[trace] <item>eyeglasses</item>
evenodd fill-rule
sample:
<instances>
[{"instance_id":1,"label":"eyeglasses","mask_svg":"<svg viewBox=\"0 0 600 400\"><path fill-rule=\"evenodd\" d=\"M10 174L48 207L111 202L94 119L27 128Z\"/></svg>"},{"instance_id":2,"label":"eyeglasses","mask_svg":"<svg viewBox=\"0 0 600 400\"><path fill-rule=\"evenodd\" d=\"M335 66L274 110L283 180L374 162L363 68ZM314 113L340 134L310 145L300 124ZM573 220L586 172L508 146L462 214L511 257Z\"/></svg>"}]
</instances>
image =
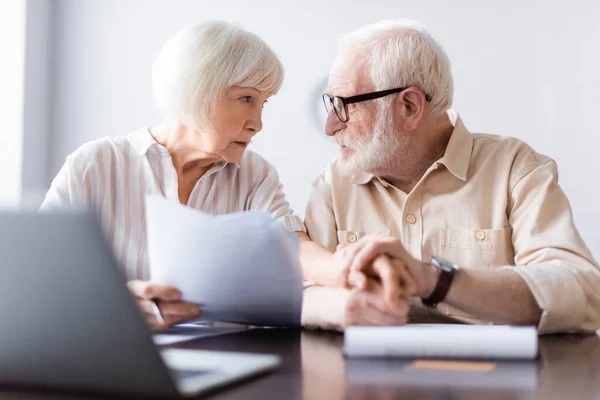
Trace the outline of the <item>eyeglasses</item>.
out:
<instances>
[{"instance_id":1,"label":"eyeglasses","mask_svg":"<svg viewBox=\"0 0 600 400\"><path fill-rule=\"evenodd\" d=\"M333 108L337 116L341 122L347 122L349 118L347 107L348 104L362 102L379 98L392 94L401 92L407 89L409 87L403 87L399 88L373 92L347 97L331 96L327 94L323 94L322 97L328 115ZM429 94L425 94L425 98L427 102L430 102L432 98Z\"/></svg>"}]
</instances>

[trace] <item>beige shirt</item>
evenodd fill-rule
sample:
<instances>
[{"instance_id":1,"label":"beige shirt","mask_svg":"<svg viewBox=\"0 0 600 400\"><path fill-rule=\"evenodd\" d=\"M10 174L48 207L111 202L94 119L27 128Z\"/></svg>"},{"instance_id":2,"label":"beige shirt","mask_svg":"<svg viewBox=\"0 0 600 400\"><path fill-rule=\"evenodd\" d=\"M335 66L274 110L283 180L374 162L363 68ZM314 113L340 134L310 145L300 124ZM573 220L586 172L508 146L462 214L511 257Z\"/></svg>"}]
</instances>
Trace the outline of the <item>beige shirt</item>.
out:
<instances>
[{"instance_id":1,"label":"beige shirt","mask_svg":"<svg viewBox=\"0 0 600 400\"><path fill-rule=\"evenodd\" d=\"M412 191L408 195L382 179L366 173L350 177L340 174L335 159L313 184L313 190L306 213L305 224L310 238L333 252L338 243L353 242L368 234L394 235L400 239L408 251L417 259L428 260L433 256L440 256L463 267L482 268L512 267L524 278L543 312L538 329L540 333L586 330L593 331L600 328L600 270L574 225L569 201L559 185L557 166L552 159L537 153L524 143L516 139L486 134L471 134L452 110L450 115L455 127L444 156L430 167ZM442 314L475 323L489 323L442 304L437 309ZM433 319L443 316L422 306L420 300L414 299L411 313L428 315Z\"/></svg>"},{"instance_id":2,"label":"beige shirt","mask_svg":"<svg viewBox=\"0 0 600 400\"><path fill-rule=\"evenodd\" d=\"M167 149L156 142L147 128L142 128L126 136L101 139L85 144L68 157L64 165L54 180L41 208L50 209L86 205L92 208L99 217L109 242L128 279L149 279L145 211L145 194L159 194L174 201L179 201L177 174ZM301 218L294 215L286 199L275 168L256 153L247 149L240 163L216 163L198 180L189 197L188 206L216 215L248 210L266 211L291 231L305 231Z\"/></svg>"}]
</instances>

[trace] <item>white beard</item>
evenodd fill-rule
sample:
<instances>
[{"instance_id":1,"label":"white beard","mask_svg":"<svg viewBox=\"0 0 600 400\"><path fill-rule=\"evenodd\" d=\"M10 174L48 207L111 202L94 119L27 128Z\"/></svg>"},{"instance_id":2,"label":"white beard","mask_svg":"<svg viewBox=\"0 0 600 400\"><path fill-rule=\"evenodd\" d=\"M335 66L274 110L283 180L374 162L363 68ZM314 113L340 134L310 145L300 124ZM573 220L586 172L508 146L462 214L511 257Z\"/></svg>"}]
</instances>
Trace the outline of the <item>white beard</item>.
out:
<instances>
[{"instance_id":1,"label":"white beard","mask_svg":"<svg viewBox=\"0 0 600 400\"><path fill-rule=\"evenodd\" d=\"M341 172L346 175L354 175L360 173L371 173L392 168L397 161L397 157L402 144L394 129L392 112L391 107L387 107L387 111L380 111L375 123L372 136L370 140L363 137L355 139L345 135L345 131L341 131L335 135L337 143L353 150L353 153L346 158L348 159L339 158L338 165Z\"/></svg>"}]
</instances>

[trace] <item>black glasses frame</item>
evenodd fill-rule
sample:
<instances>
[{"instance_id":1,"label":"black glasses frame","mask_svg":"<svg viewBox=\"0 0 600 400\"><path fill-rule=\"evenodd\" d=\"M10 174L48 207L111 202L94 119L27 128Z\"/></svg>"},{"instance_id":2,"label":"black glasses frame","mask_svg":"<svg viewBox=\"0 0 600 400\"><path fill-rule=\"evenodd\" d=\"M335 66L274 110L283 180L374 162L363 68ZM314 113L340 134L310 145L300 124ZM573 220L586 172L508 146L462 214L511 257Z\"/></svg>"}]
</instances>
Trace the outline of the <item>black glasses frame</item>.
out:
<instances>
[{"instance_id":1,"label":"black glasses frame","mask_svg":"<svg viewBox=\"0 0 600 400\"><path fill-rule=\"evenodd\" d=\"M410 86L367 93L349 97L331 96L325 93L322 97L327 113L333 108L338 118L341 122L347 122L349 118L347 109L347 105L350 104L372 100L383 97L406 90ZM336 99L342 103L344 108L345 120L340 114L335 106ZM432 98L430 94L425 93L425 98L427 102L430 102Z\"/></svg>"}]
</instances>

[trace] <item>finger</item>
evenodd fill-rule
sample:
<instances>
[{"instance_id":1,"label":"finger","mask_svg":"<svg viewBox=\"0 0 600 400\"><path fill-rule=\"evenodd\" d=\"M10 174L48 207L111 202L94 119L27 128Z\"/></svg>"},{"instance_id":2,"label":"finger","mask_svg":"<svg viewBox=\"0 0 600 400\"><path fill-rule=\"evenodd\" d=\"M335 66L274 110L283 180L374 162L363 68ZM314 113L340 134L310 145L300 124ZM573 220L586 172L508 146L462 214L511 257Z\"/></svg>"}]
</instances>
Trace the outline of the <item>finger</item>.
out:
<instances>
[{"instance_id":1,"label":"finger","mask_svg":"<svg viewBox=\"0 0 600 400\"><path fill-rule=\"evenodd\" d=\"M395 326L406 325L408 320L406 316L405 315L401 315L401 316L388 313L384 312L375 323L379 326Z\"/></svg>"},{"instance_id":2,"label":"finger","mask_svg":"<svg viewBox=\"0 0 600 400\"><path fill-rule=\"evenodd\" d=\"M365 295L365 301L370 307L379 309L381 311L397 316L406 316L410 309L410 298L406 297L402 297L398 298L392 307L386 300L384 294L384 290L381 284L373 280L368 280L367 286L367 290L363 291Z\"/></svg>"},{"instance_id":3,"label":"finger","mask_svg":"<svg viewBox=\"0 0 600 400\"><path fill-rule=\"evenodd\" d=\"M347 281L349 284L351 286L361 290L366 290L367 280L368 279L364 273L360 271L349 271L347 276Z\"/></svg>"},{"instance_id":4,"label":"finger","mask_svg":"<svg viewBox=\"0 0 600 400\"><path fill-rule=\"evenodd\" d=\"M345 263L349 266L351 265L355 255L356 255L366 243L359 241L351 244L347 244L342 248L340 250L336 251L336 255Z\"/></svg>"},{"instance_id":5,"label":"finger","mask_svg":"<svg viewBox=\"0 0 600 400\"><path fill-rule=\"evenodd\" d=\"M197 304L186 302L159 302L160 309L163 316L171 317L172 316L176 318L181 317L188 319L194 318L200 316L201 312L201 307Z\"/></svg>"},{"instance_id":6,"label":"finger","mask_svg":"<svg viewBox=\"0 0 600 400\"><path fill-rule=\"evenodd\" d=\"M364 238L362 245L353 256L350 267L350 269L357 270L363 269L378 256L385 254L395 258L404 259L406 253L399 239L392 237L371 236Z\"/></svg>"},{"instance_id":7,"label":"finger","mask_svg":"<svg viewBox=\"0 0 600 400\"><path fill-rule=\"evenodd\" d=\"M410 268L408 263L402 262L406 266L403 270L406 275L403 281L404 288L404 292L409 296L413 296L417 294L419 285L418 285L416 277L421 277L424 271L416 271ZM417 269L423 265L419 263Z\"/></svg>"},{"instance_id":8,"label":"finger","mask_svg":"<svg viewBox=\"0 0 600 400\"><path fill-rule=\"evenodd\" d=\"M403 312L388 312L374 305L374 302L378 302L377 297L382 298L381 293L377 295L372 292L367 292L355 291L351 296L345 322L347 326L356 325L401 325L407 323L407 311ZM380 305L384 302L379 301Z\"/></svg>"},{"instance_id":9,"label":"finger","mask_svg":"<svg viewBox=\"0 0 600 400\"><path fill-rule=\"evenodd\" d=\"M390 278L396 280L399 290L399 297L409 299L416 291L416 283L403 263L397 259L389 259L392 264L393 269L397 273L397 278ZM367 290L368 281L374 281L369 279L366 275L360 271L350 270L348 276L348 281L352 286L361 290ZM383 280L375 270L371 271L371 275L375 275L381 279L378 280L383 281ZM394 303L393 301L389 305L394 308Z\"/></svg>"},{"instance_id":10,"label":"finger","mask_svg":"<svg viewBox=\"0 0 600 400\"><path fill-rule=\"evenodd\" d=\"M406 265L402 260L398 259L390 259L392 265L398 276L398 283L400 290L402 296L406 297L410 297L413 293L416 286L415 281Z\"/></svg>"},{"instance_id":11,"label":"finger","mask_svg":"<svg viewBox=\"0 0 600 400\"><path fill-rule=\"evenodd\" d=\"M352 244L346 244L341 250L336 252L336 256L338 261L340 265L339 269L340 271L340 280L342 280L342 286L348 288L352 286L354 282L350 282L349 277L349 273L355 254L360 251L364 243L357 243Z\"/></svg>"},{"instance_id":12,"label":"finger","mask_svg":"<svg viewBox=\"0 0 600 400\"><path fill-rule=\"evenodd\" d=\"M398 259L404 264L407 273L400 276L402 289L410 296L417 293L418 287L417 283L414 277L419 275L417 271L412 271L417 273L416 275L412 275L411 270L406 263L414 259L404 248L399 239L393 237L369 236L362 239L367 242L354 257L353 263L350 267L351 271L358 269L366 270L370 267L369 263L377 256L383 254L389 255L393 260Z\"/></svg>"},{"instance_id":13,"label":"finger","mask_svg":"<svg viewBox=\"0 0 600 400\"><path fill-rule=\"evenodd\" d=\"M370 310L370 312L366 314L364 319L362 322L363 325L378 326L388 326L403 325L407 323L407 317L404 315L400 315L384 312L386 311L374 310Z\"/></svg>"},{"instance_id":14,"label":"finger","mask_svg":"<svg viewBox=\"0 0 600 400\"><path fill-rule=\"evenodd\" d=\"M162 321L159 321L153 311L148 311L148 306L144 305L143 313L145 318L147 322L150 326L153 331L160 331L165 329L169 327L198 317L202 314L199 310L197 313L188 313L179 315L179 313L165 313L161 311ZM146 303L150 301L145 300Z\"/></svg>"},{"instance_id":15,"label":"finger","mask_svg":"<svg viewBox=\"0 0 600 400\"><path fill-rule=\"evenodd\" d=\"M165 323L162 323L158 321L154 313L153 312L149 312L145 310L139 302L138 305L143 315L146 322L150 327L153 332L160 331L164 329L169 326ZM166 322L164 319L163 317L163 321Z\"/></svg>"},{"instance_id":16,"label":"finger","mask_svg":"<svg viewBox=\"0 0 600 400\"><path fill-rule=\"evenodd\" d=\"M145 320L150 327L153 332L159 332L164 330L169 327L189 320L190 318L185 317L181 316L171 316L163 318L163 322L162 323L157 320L154 314L144 313Z\"/></svg>"},{"instance_id":17,"label":"finger","mask_svg":"<svg viewBox=\"0 0 600 400\"><path fill-rule=\"evenodd\" d=\"M338 279L341 287L349 288L354 284L349 281L349 275L350 267L355 253L362 247L362 243L354 243L352 244L343 244L340 250L336 251L334 255L337 263L338 263Z\"/></svg>"},{"instance_id":18,"label":"finger","mask_svg":"<svg viewBox=\"0 0 600 400\"><path fill-rule=\"evenodd\" d=\"M150 328L153 333L160 332L169 327L165 324L161 324L155 319L153 315L144 314L144 315L146 322Z\"/></svg>"},{"instance_id":19,"label":"finger","mask_svg":"<svg viewBox=\"0 0 600 400\"><path fill-rule=\"evenodd\" d=\"M165 320L165 325L167 326L171 326L185 322L186 322L200 315L198 313L198 315L194 317L195 316L171 315L167 316Z\"/></svg>"},{"instance_id":20,"label":"finger","mask_svg":"<svg viewBox=\"0 0 600 400\"><path fill-rule=\"evenodd\" d=\"M403 288L404 293L409 296L413 296L417 293L418 289L417 283L411 270L407 266L403 271L403 276L401 277Z\"/></svg>"},{"instance_id":21,"label":"finger","mask_svg":"<svg viewBox=\"0 0 600 400\"><path fill-rule=\"evenodd\" d=\"M416 284L408 271L400 260L394 259L389 259L398 275L399 296L408 300L415 290ZM358 289L372 291L368 286L370 282L374 283L381 287L375 280L369 278L363 273L359 271L350 271L348 279L352 286ZM389 306L394 307L393 303ZM382 298L384 297L382 293Z\"/></svg>"},{"instance_id":22,"label":"finger","mask_svg":"<svg viewBox=\"0 0 600 400\"><path fill-rule=\"evenodd\" d=\"M349 270L349 263L343 261L341 253L336 252L334 255L334 261L337 267L337 279L339 287L348 288L349 286L348 278Z\"/></svg>"},{"instance_id":23,"label":"finger","mask_svg":"<svg viewBox=\"0 0 600 400\"><path fill-rule=\"evenodd\" d=\"M385 256L380 256L374 260L372 264L372 268L374 272L380 279L384 292L384 296L388 304L393 307L401 293L401 289L399 285L399 277L397 272L389 257Z\"/></svg>"},{"instance_id":24,"label":"finger","mask_svg":"<svg viewBox=\"0 0 600 400\"><path fill-rule=\"evenodd\" d=\"M377 321L383 319L383 311L376 309L371 309L366 307L355 310L347 315L346 324L348 326L354 326L377 325Z\"/></svg>"},{"instance_id":25,"label":"finger","mask_svg":"<svg viewBox=\"0 0 600 400\"><path fill-rule=\"evenodd\" d=\"M339 251L343 249L349 245L348 243L341 243L336 246L336 251Z\"/></svg>"},{"instance_id":26,"label":"finger","mask_svg":"<svg viewBox=\"0 0 600 400\"><path fill-rule=\"evenodd\" d=\"M153 283L148 281L134 280L126 282L129 289L136 297L146 299L152 299L154 298L169 301L173 301L181 299L181 292L177 289L171 286Z\"/></svg>"},{"instance_id":27,"label":"finger","mask_svg":"<svg viewBox=\"0 0 600 400\"><path fill-rule=\"evenodd\" d=\"M159 284L149 283L144 290L143 294L145 298L158 299L168 301L176 301L181 299L182 294L179 290L174 287L166 285Z\"/></svg>"},{"instance_id":28,"label":"finger","mask_svg":"<svg viewBox=\"0 0 600 400\"><path fill-rule=\"evenodd\" d=\"M185 317L189 319L199 316L201 312L200 306L198 304L180 301L169 302L165 301L157 301L156 303L164 319L172 317L176 318L179 317ZM140 300L138 303L141 310L145 313L154 315L153 305L151 300Z\"/></svg>"},{"instance_id":29,"label":"finger","mask_svg":"<svg viewBox=\"0 0 600 400\"><path fill-rule=\"evenodd\" d=\"M369 307L367 305L365 293L364 293L357 289L352 289L346 306L345 323L346 326L361 325L365 323L366 316L370 311L377 312L377 310L369 310Z\"/></svg>"}]
</instances>

